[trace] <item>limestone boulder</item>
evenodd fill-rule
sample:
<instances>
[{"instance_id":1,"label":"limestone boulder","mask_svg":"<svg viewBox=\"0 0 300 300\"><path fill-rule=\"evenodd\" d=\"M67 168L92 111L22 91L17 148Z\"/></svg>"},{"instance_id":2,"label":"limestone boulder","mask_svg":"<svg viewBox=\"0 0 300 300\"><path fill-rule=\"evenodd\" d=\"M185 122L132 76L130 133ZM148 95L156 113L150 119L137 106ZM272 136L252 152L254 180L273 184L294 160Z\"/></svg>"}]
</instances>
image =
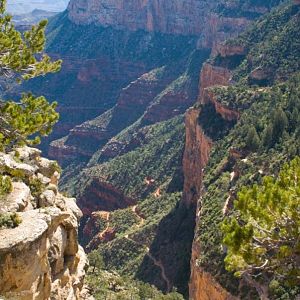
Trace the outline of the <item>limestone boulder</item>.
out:
<instances>
[{"instance_id":1,"label":"limestone boulder","mask_svg":"<svg viewBox=\"0 0 300 300\"><path fill-rule=\"evenodd\" d=\"M11 193L6 197L1 200L0 213L15 212L21 212L25 210L28 210L33 209L31 202L32 198L30 190L28 186L22 182L13 182L13 189Z\"/></svg>"}]
</instances>

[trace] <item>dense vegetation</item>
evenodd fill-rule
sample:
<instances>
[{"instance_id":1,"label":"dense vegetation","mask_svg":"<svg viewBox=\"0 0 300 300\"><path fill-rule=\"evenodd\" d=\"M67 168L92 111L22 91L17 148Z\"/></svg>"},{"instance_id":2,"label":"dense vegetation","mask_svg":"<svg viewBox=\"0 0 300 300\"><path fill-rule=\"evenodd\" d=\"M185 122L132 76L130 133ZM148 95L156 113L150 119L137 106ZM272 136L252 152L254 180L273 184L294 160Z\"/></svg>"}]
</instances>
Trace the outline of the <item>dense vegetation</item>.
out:
<instances>
[{"instance_id":1,"label":"dense vegetation","mask_svg":"<svg viewBox=\"0 0 300 300\"><path fill-rule=\"evenodd\" d=\"M176 293L171 293L165 296L154 287L144 282L154 282L160 275L161 270L154 266L151 267L152 274L148 274L148 278L143 278L144 283L138 279L137 273L142 263L148 256L149 249L154 240L158 230L158 224L176 205L180 199L180 193L171 194L165 193L158 198L152 195L138 206L138 215L133 216L134 225L130 219L126 222L127 216L132 214L131 209L119 210L112 213L111 220L113 226L117 231L117 238L111 242L103 244L96 250L91 252L89 256L92 262L90 271L88 275L88 281L97 299L104 299L104 295L109 295L113 299L130 299L131 295L135 299L173 299L182 299L182 296ZM123 216L121 227L119 222L115 224L116 217L120 220L120 216ZM132 227L127 227L126 224L132 224Z\"/></svg>"},{"instance_id":2,"label":"dense vegetation","mask_svg":"<svg viewBox=\"0 0 300 300\"><path fill-rule=\"evenodd\" d=\"M236 0L234 1L229 1L231 2L225 1L225 2L218 5L216 10L220 15L228 17L244 17L252 19L254 19L260 16L262 12L256 11L252 8L255 7L264 7L269 9L279 4L283 0Z\"/></svg>"},{"instance_id":3,"label":"dense vegetation","mask_svg":"<svg viewBox=\"0 0 300 300\"><path fill-rule=\"evenodd\" d=\"M184 127L182 115L167 121L144 127L138 130L126 131L120 134L117 138L131 140L133 132L142 138L140 144L126 153L104 163L85 170L83 174L92 174L100 176L120 189L124 190L126 194L134 197L139 201L135 211L131 208L113 211L110 215L110 225L116 232L116 238L111 242L100 244L98 250L103 258L104 269L117 272L120 276L130 276L132 281L134 277L142 277L143 281L154 284L165 290L165 284L161 278L161 271L152 261L152 267L148 270L148 265L143 267L144 261L149 259L148 253L152 247L158 235L162 235L159 223L164 219L168 219L171 211L175 209L180 199L182 185L181 172L181 161L183 153L184 137ZM86 187L87 183L82 178L79 185ZM147 267L147 276L141 276L145 273L140 270ZM189 255L184 253L178 260ZM159 260L159 254L155 254L155 259ZM186 285L183 279L181 288ZM89 176L80 176L84 179ZM184 273L187 279L189 274ZM187 257L187 267L189 262Z\"/></svg>"},{"instance_id":4,"label":"dense vegetation","mask_svg":"<svg viewBox=\"0 0 300 300\"><path fill-rule=\"evenodd\" d=\"M299 127L300 82L299 67L299 38L295 38L299 32L299 6L287 3L254 24L247 32L236 39L228 42L228 45L243 45L246 49L245 57L230 65L230 59L235 61L236 57L223 58L219 56L211 60L212 65L227 67L226 65L235 66L230 70L234 73L235 85L228 87L217 87L210 89L214 96L221 104L240 113L240 118L219 135L215 135L213 128L225 127L219 122L223 122L214 110L206 110L210 115L200 115L199 122L203 125L205 118L212 123L209 128L203 127L206 134L213 138L215 142L208 165L205 172L204 185L206 192L202 200L202 213L196 235L202 249L198 264L216 277L221 284L234 294L239 293L242 299L255 299L259 296L254 291L250 291L243 284L238 292L236 287L238 283L231 272L226 272L224 262L227 249L221 248L223 236L220 227L223 219L231 213L233 203L242 187L252 185L256 183L262 184L264 175L277 176L281 167L299 154ZM299 291L297 287L292 289L287 281L282 282L272 281L269 287L270 299L295 299ZM253 70L265 70L261 80L255 82ZM201 106L202 111L206 108ZM239 265L238 261L234 262Z\"/></svg>"},{"instance_id":5,"label":"dense vegetation","mask_svg":"<svg viewBox=\"0 0 300 300\"><path fill-rule=\"evenodd\" d=\"M236 81L242 78L247 79L250 84L261 84L259 85L271 84L276 80L286 80L292 72L298 71L300 67L299 62L300 50L300 46L299 42L300 38L299 31L300 22L299 13L300 9L299 5L288 4L275 10L266 18L262 18L260 22L256 22L250 30L239 38L233 42L242 45L249 51L246 58L236 70L234 77ZM252 74L257 70L261 74L259 79Z\"/></svg>"},{"instance_id":6,"label":"dense vegetation","mask_svg":"<svg viewBox=\"0 0 300 300\"><path fill-rule=\"evenodd\" d=\"M299 94L300 78L297 74L289 82L256 92L255 98L252 93L246 93L250 97L246 101L250 104L251 98L255 99L248 109L244 110L239 121L229 134L217 141L214 147L204 180L207 191L203 200L202 217L198 229L198 236L203 248L202 257L198 262L218 277L220 281L228 287L235 282L233 278L229 278L225 275L222 262L223 252L219 247L222 237L219 230L219 225L223 218L224 211L228 210L237 192L242 186L261 181L263 174L277 174L282 164L300 154L299 135L299 114L297 113L300 99ZM237 158L230 154L230 149L234 149L237 154ZM231 174L236 174L232 180Z\"/></svg>"},{"instance_id":7,"label":"dense vegetation","mask_svg":"<svg viewBox=\"0 0 300 300\"><path fill-rule=\"evenodd\" d=\"M141 146L123 155L117 157L103 164L95 166L88 170L89 176L100 176L116 186L121 188L128 195L136 197L142 197L154 191L155 187L159 187L164 182L171 179L175 171L180 167L184 144L184 125L182 115L167 121L151 126L145 127L138 132L143 135ZM147 187L146 182L147 178L154 180L154 184Z\"/></svg>"}]
</instances>

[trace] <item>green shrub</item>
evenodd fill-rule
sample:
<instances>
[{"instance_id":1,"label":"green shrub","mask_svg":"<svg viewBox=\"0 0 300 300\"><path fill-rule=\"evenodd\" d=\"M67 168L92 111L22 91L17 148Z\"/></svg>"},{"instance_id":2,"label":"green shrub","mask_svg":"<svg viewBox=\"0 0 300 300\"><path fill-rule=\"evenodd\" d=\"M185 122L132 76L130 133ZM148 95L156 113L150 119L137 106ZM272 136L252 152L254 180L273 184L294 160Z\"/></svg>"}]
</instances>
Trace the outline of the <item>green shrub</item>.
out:
<instances>
[{"instance_id":1,"label":"green shrub","mask_svg":"<svg viewBox=\"0 0 300 300\"><path fill-rule=\"evenodd\" d=\"M30 179L29 184L30 190L33 197L39 197L43 191L44 191L45 187L41 180L37 178L32 178L34 179Z\"/></svg>"},{"instance_id":2,"label":"green shrub","mask_svg":"<svg viewBox=\"0 0 300 300\"><path fill-rule=\"evenodd\" d=\"M16 213L6 213L4 214L0 214L0 229L7 228L14 228L21 224L22 220L20 216Z\"/></svg>"},{"instance_id":3,"label":"green shrub","mask_svg":"<svg viewBox=\"0 0 300 300\"><path fill-rule=\"evenodd\" d=\"M0 175L0 196L7 194L11 192L13 188L11 178L8 176L4 176Z\"/></svg>"}]
</instances>

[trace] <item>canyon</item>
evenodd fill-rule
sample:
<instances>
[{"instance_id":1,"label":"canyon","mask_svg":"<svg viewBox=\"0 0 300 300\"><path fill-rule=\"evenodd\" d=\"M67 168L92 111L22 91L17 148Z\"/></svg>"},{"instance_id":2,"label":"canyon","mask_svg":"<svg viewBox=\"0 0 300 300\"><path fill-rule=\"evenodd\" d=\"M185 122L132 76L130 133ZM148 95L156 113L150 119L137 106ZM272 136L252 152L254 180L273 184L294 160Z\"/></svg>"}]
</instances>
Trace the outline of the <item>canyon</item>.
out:
<instances>
[{"instance_id":1,"label":"canyon","mask_svg":"<svg viewBox=\"0 0 300 300\"><path fill-rule=\"evenodd\" d=\"M38 290L37 281L23 282L16 292L29 288L31 294L56 295L62 299L69 292L75 300L83 291L85 256L77 241L77 229L79 225L78 238L87 252L95 250L102 254L106 269L113 270L121 276L131 276L132 280L146 282L167 293L175 289L186 298L197 300L253 299L252 289L245 297L244 281L233 277L224 267L224 250L220 235L220 222L231 210L239 187L269 172L261 161L257 162L234 134L250 120L243 116L256 100L268 89L266 78L284 78L282 70L258 67L265 53L258 58L251 52L256 46L260 51L269 35L260 34L257 42L252 40L251 24L278 5L281 1L215 1L193 0L184 1L130 0L71 0L66 11L52 18L49 23L47 52L54 58L63 58L61 73L34 80L24 86L58 101L61 118L52 135L42 146L50 158L58 160L64 169L59 187L76 198L83 215L79 226L80 213L74 202L57 193L56 198L63 199L64 205L60 206L60 200L54 200L55 209L50 208L50 213L23 208L18 208L26 223L27 215L33 214L42 229L22 248L13 244L18 254L33 245L43 249L42 258L35 262L35 274L41 278L41 264L45 265L42 291ZM286 8L285 22L299 22L299 0L293 0ZM233 88L240 79L247 88L240 96ZM6 244L0 250L5 252L7 269L12 268ZM59 249L54 268L52 250L55 243ZM261 17L258 28L268 27ZM17 236L24 229L21 224L15 231ZM281 19L281 14L274 11L274 20ZM260 86L252 88L252 82Z\"/></svg>"},{"instance_id":2,"label":"canyon","mask_svg":"<svg viewBox=\"0 0 300 300\"><path fill-rule=\"evenodd\" d=\"M98 179L86 184L70 171L63 179L63 186L74 190L77 183L84 190L78 195L80 208L84 211L86 223L93 229L96 220L93 213L99 211L110 211L135 205L135 198L148 195L150 190L154 192L161 187L154 179L152 189L143 187L141 193L129 194L124 190L125 182L115 171L106 175L101 170L118 158L127 155L149 143L143 133L143 129L181 114L197 101L201 105L212 106L216 114L220 116L229 127L239 119L239 112L220 104L209 89L210 87L230 84L232 66L227 67L227 62L243 59L246 50L240 45L230 46L221 44L226 40L236 36L247 28L256 18L270 9L269 3L251 8L251 12L244 5L242 14L234 15L235 11L242 9L238 6L225 6L228 4L196 1L181 2L177 1L161 2L149 1L137 2L71 1L68 7L67 14L68 21L82 28L102 28L103 32L119 32L125 33L131 40L133 35L137 42L147 53L148 57L146 61L141 58L140 48L134 47L131 51L136 54L134 61L140 60L139 65L143 61L144 69L124 77L132 80L123 86L112 109L96 118L74 127L66 137L51 143L49 154L57 158L70 169L79 156L84 163L85 168L80 177L94 176ZM210 153L215 139L204 132L199 121L201 110L197 108L188 109L185 118L186 133L185 148L183 156L183 173L184 181L181 205L190 212L185 216L177 216L171 221L189 224L191 233L195 222L197 227L201 213L201 206L198 202L202 192L203 171L208 163ZM192 248L190 290L190 299L208 299L210 292L218 299L229 299L233 297L215 280L213 276L196 265L201 247L195 238ZM179 46L175 64L171 62L169 54L162 60L152 54L153 49L150 45L156 43L156 39L168 39L166 52L176 37L182 44L175 43L175 47ZM165 266L178 263L178 268L187 268L179 262L174 262L165 255L164 251L176 251L179 244L170 241L170 245L166 249L149 247L150 255ZM138 278L148 281L163 289L167 287L157 278L150 279L149 275L155 267L145 256ZM220 56L225 63L221 66L204 63L209 55ZM169 279L169 285L177 285L179 279L174 276L172 268L167 268L163 274ZM102 71L94 72L95 65L85 69L85 76L76 76L81 80ZM221 4L232 13L228 15L220 15L218 9ZM165 247L160 244L162 238L158 230L157 247ZM196 50L199 54L196 65L192 53ZM119 58L123 58L124 52L114 48ZM108 246L115 242L115 232L111 240L107 241ZM193 73L185 69L190 62ZM124 72L132 67L117 67ZM116 178L111 182L110 177L121 178L115 186ZM184 82L188 73L190 84ZM206 297L202 291L204 285L207 291ZM90 89L90 79L85 82ZM115 39L110 35L109 44ZM162 46L157 43L157 47L161 52ZM119 204L115 206L115 196ZM132 198L130 204L126 197ZM116 58L110 58L114 64ZM181 50L188 44L188 49Z\"/></svg>"}]
</instances>

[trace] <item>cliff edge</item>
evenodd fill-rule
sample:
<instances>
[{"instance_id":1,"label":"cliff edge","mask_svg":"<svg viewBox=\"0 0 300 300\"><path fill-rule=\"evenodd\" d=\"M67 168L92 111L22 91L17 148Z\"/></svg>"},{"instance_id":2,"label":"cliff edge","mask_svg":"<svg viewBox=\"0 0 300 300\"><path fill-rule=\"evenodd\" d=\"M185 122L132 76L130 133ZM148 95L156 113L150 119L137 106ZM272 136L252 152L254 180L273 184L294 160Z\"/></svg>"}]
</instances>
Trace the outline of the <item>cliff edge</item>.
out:
<instances>
[{"instance_id":1,"label":"cliff edge","mask_svg":"<svg viewBox=\"0 0 300 300\"><path fill-rule=\"evenodd\" d=\"M0 294L5 299L58 299L84 299L82 292L87 260L84 251L78 243L77 234L78 225L82 214L76 204L75 199L68 198L59 193L57 187L59 176L59 168L55 162L41 157L39 150L27 147L19 149L8 154L0 153L0 168L2 176L11 178L9 193L1 193L0 198Z\"/></svg>"}]
</instances>

